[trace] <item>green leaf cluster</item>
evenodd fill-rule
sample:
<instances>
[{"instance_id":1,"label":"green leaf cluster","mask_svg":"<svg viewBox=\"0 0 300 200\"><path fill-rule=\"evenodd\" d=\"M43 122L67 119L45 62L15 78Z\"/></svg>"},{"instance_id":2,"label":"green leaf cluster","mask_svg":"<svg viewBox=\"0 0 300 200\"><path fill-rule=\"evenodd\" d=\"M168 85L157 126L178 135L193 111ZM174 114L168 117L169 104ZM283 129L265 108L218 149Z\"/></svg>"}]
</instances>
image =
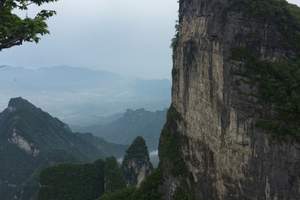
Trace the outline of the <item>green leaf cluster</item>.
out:
<instances>
[{"instance_id":1,"label":"green leaf cluster","mask_svg":"<svg viewBox=\"0 0 300 200\"><path fill-rule=\"evenodd\" d=\"M46 20L54 15L55 15L55 11L51 10L42 10L33 17L32 18L28 17L23 18L16 14L15 15L17 9L20 12L25 11L29 9L31 5L35 5L40 6L46 3L57 1L58 0L2 0L0 4L0 51L4 49L23 44L23 42L39 42L41 36L49 33L47 24Z\"/></svg>"},{"instance_id":2,"label":"green leaf cluster","mask_svg":"<svg viewBox=\"0 0 300 200\"><path fill-rule=\"evenodd\" d=\"M102 196L99 200L160 200L162 199L162 195L160 191L159 192L159 187L162 183L162 175L160 170L156 169L141 185L140 188L129 187L125 189L123 189L113 193L107 193Z\"/></svg>"},{"instance_id":3,"label":"green leaf cluster","mask_svg":"<svg viewBox=\"0 0 300 200\"><path fill-rule=\"evenodd\" d=\"M106 192L110 193L121 190L126 187L122 172L115 158L111 157L112 158L108 158L104 161L100 159L91 164L63 164L48 168L44 170L40 173L40 188L38 196L38 200L94 200L98 198Z\"/></svg>"}]
</instances>

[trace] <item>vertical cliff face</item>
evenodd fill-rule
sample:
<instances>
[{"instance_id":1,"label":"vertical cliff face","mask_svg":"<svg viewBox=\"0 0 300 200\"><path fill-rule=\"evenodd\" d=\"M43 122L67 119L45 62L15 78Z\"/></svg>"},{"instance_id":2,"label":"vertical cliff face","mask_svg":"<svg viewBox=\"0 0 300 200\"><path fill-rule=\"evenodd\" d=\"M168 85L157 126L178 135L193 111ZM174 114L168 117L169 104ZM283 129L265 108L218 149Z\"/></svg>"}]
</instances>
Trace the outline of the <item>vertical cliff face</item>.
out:
<instances>
[{"instance_id":1,"label":"vertical cliff face","mask_svg":"<svg viewBox=\"0 0 300 200\"><path fill-rule=\"evenodd\" d=\"M271 131L258 127L257 122L266 115L272 112L258 101L255 95L245 95L245 93L258 93L258 88L249 82L241 80L240 72L245 68L245 62L234 60L233 50L241 48L251 50L257 59L271 62L282 59L295 57L299 52L285 37L275 19L269 20L265 18L251 17L242 9L237 6L241 2L246 4L249 0L180 0L179 21L177 38L174 39L174 56L172 102L167 122L162 134L160 144L160 157L164 178L164 197L169 200L178 199L219 200L261 199L272 200L293 200L300 199L300 144L297 137L285 136L281 138L272 135ZM258 9L265 10L262 4Z\"/></svg>"}]
</instances>

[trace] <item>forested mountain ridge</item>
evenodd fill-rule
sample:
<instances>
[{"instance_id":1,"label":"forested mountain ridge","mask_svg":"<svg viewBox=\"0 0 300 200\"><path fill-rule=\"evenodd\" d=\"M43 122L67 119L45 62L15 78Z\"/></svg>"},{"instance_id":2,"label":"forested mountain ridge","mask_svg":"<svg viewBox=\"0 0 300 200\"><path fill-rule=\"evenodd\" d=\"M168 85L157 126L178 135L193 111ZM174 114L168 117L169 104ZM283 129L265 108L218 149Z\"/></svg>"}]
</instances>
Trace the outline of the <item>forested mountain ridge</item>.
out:
<instances>
[{"instance_id":1,"label":"forested mountain ridge","mask_svg":"<svg viewBox=\"0 0 300 200\"><path fill-rule=\"evenodd\" d=\"M36 191L37 184L36 180L39 170L43 168L57 163L74 162L83 162L92 161L97 159L106 157L111 155L120 156L124 153L126 146L112 144L88 134L73 133L68 126L64 123L38 108L26 100L21 98L15 98L10 100L8 106L0 115L0 143L1 145L0 154L0 188L1 200L11 200L15 195L17 199L28 199L32 197Z\"/></svg>"}]
</instances>

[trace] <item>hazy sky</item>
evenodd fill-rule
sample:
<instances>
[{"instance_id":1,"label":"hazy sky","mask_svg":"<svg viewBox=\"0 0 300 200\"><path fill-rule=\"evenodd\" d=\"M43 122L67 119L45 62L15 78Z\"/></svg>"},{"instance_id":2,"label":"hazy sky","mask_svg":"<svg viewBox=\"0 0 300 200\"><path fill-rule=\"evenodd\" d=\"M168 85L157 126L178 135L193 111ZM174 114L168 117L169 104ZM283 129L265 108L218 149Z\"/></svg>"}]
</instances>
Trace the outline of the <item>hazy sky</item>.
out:
<instances>
[{"instance_id":1,"label":"hazy sky","mask_svg":"<svg viewBox=\"0 0 300 200\"><path fill-rule=\"evenodd\" d=\"M297 4L300 6L300 0L287 0L292 3Z\"/></svg>"},{"instance_id":2,"label":"hazy sky","mask_svg":"<svg viewBox=\"0 0 300 200\"><path fill-rule=\"evenodd\" d=\"M42 38L41 42L37 45L33 44L27 44L0 52L0 65L4 64L18 66L38 67L58 65L66 65L105 69L123 74L127 74L147 78L170 78L171 64L172 66L171 56L170 41L174 34L174 27L177 16L178 5L176 0L61 0L50 7L58 10L58 15L52 18L49 22L51 34ZM291 2L300 4L300 0L289 0Z\"/></svg>"},{"instance_id":3,"label":"hazy sky","mask_svg":"<svg viewBox=\"0 0 300 200\"><path fill-rule=\"evenodd\" d=\"M172 64L171 57L170 41L174 34L174 27L177 16L178 5L176 0L61 0L50 7L56 9L58 14L49 21L51 35L42 38L41 42L37 45L33 44L27 44L0 52L0 65L7 64L7 65L37 67L60 65L66 65L105 69L123 74L128 74L148 78L169 78Z\"/></svg>"}]
</instances>

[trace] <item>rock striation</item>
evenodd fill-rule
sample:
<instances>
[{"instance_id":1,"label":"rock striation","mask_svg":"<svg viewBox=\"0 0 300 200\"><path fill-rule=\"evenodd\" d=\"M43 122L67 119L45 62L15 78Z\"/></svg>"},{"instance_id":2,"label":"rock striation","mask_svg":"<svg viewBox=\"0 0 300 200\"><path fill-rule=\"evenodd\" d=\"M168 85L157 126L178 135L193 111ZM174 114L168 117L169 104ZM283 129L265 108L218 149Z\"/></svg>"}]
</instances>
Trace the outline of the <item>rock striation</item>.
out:
<instances>
[{"instance_id":1,"label":"rock striation","mask_svg":"<svg viewBox=\"0 0 300 200\"><path fill-rule=\"evenodd\" d=\"M258 127L257 123L265 113L266 109L253 95L245 95L245 93L257 93L258 89L247 81L242 81L239 72L245 68L245 62L233 59L233 49L247 49L254 53L255 57L262 61L272 62L277 60L296 57L299 51L284 34L278 21L274 18L270 20L259 15L250 15L243 5L255 4L262 13L267 12L267 3L274 5L278 2L282 3L281 8L290 8L286 1L264 0L260 1L240 0L180 0L178 32L173 42L174 54L172 102L167 121L160 140L160 167L163 172L164 181L163 186L164 200L186 199L207 200L280 200L295 200L300 199L300 147L299 138L287 135L283 137L274 136L271 131ZM289 32L291 37L294 32Z\"/></svg>"}]
</instances>

